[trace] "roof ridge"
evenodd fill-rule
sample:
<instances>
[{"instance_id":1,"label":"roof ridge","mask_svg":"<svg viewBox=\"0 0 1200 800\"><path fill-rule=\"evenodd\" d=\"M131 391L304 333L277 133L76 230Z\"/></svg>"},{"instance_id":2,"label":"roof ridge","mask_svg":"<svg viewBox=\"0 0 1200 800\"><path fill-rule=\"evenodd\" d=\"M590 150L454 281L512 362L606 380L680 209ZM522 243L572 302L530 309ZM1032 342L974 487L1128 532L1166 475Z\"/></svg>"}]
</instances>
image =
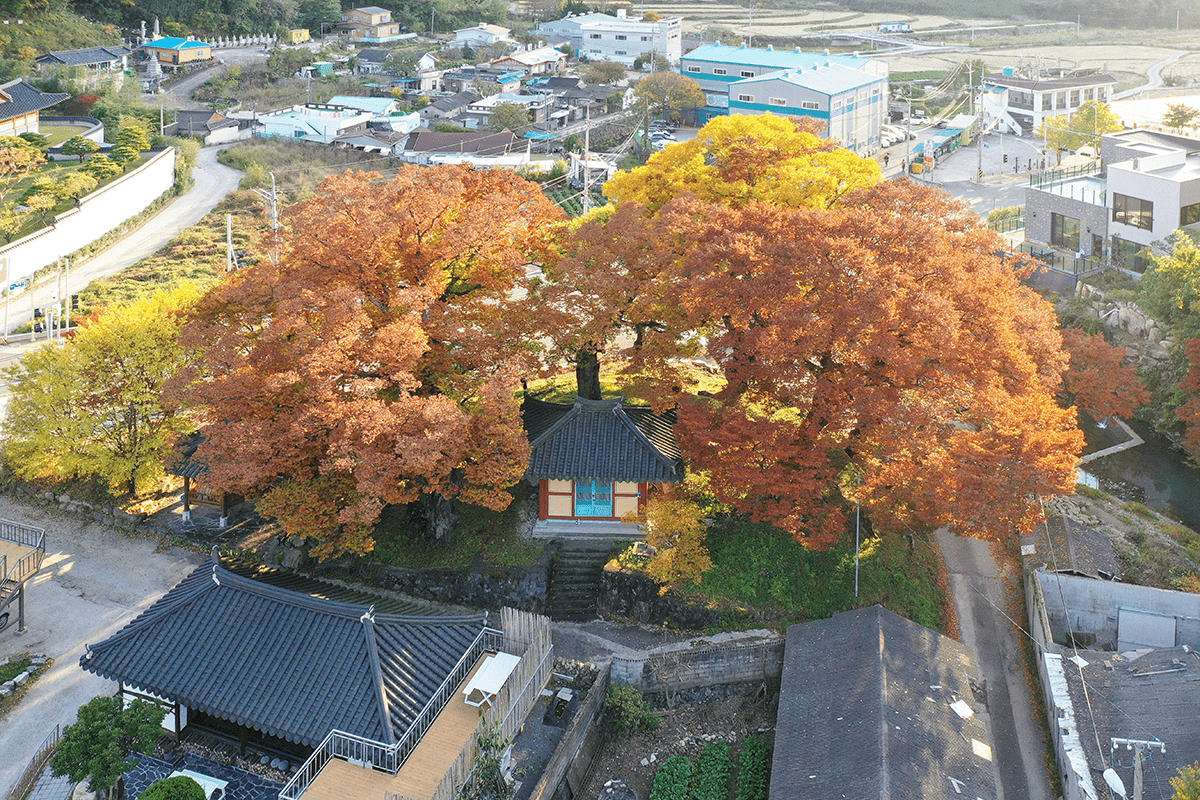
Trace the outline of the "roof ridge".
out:
<instances>
[{"instance_id":1,"label":"roof ridge","mask_svg":"<svg viewBox=\"0 0 1200 800\"><path fill-rule=\"evenodd\" d=\"M395 743L395 734L390 711L390 706L384 684L375 631L374 606L372 605L360 618L363 630L372 677L373 688L375 693L375 697L382 720L381 727L385 734L385 744L391 744Z\"/></svg>"},{"instance_id":2,"label":"roof ridge","mask_svg":"<svg viewBox=\"0 0 1200 800\"><path fill-rule=\"evenodd\" d=\"M614 415L628 428L641 443L649 448L654 456L674 473L677 466L676 461L665 455L634 422L630 416L626 413L622 403L613 408ZM620 396L617 400L624 400Z\"/></svg>"}]
</instances>

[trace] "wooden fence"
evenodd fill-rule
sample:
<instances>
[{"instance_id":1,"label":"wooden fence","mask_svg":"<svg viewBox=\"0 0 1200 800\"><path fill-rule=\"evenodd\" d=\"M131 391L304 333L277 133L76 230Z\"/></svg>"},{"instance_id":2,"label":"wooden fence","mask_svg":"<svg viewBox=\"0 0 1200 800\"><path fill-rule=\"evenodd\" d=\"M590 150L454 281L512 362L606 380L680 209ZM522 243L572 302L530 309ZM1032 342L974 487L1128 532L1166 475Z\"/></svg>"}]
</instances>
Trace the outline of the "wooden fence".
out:
<instances>
[{"instance_id":1,"label":"wooden fence","mask_svg":"<svg viewBox=\"0 0 1200 800\"><path fill-rule=\"evenodd\" d=\"M61 738L61 729L57 724L51 734L46 737L29 763L21 777L7 795L5 800L24 800L36 785L47 763L54 752Z\"/></svg>"},{"instance_id":2,"label":"wooden fence","mask_svg":"<svg viewBox=\"0 0 1200 800\"><path fill-rule=\"evenodd\" d=\"M500 627L503 632L501 647L504 652L520 655L520 661L494 700L482 714L481 729L496 726L503 739L511 741L523 726L524 721L550 677L553 661L549 619L543 616L504 607L500 613ZM471 737L440 783L431 800L454 800L460 788L469 780L481 753L479 735Z\"/></svg>"}]
</instances>

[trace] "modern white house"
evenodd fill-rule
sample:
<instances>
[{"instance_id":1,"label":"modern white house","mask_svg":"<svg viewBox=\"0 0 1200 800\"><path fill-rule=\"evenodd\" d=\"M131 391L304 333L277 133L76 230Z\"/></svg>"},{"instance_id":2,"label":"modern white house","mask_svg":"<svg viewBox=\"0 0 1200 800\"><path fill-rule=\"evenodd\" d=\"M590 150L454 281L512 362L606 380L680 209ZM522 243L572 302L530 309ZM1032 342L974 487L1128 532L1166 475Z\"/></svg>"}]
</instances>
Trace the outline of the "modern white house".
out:
<instances>
[{"instance_id":1,"label":"modern white house","mask_svg":"<svg viewBox=\"0 0 1200 800\"><path fill-rule=\"evenodd\" d=\"M981 98L981 110L991 118L999 120L999 126L1002 131L1021 134L1036 131L1048 117L1073 114L1082 105L1089 102L1110 102L1117 78L1095 69L1073 70L1047 69L1034 64L1005 69L999 74L984 76Z\"/></svg>"},{"instance_id":2,"label":"modern white house","mask_svg":"<svg viewBox=\"0 0 1200 800\"><path fill-rule=\"evenodd\" d=\"M651 22L628 18L625 9L616 9L616 16L600 13L569 15L559 20L542 23L536 31L556 42L569 42L579 58L594 61L616 61L630 68L639 55L655 53L661 54L674 63L678 62L682 53L682 17L668 17Z\"/></svg>"},{"instance_id":3,"label":"modern white house","mask_svg":"<svg viewBox=\"0 0 1200 800\"><path fill-rule=\"evenodd\" d=\"M1163 240L1178 228L1200 233L1200 139L1138 129L1104 135L1101 139L1101 173L1045 180L1026 189L1026 239L1082 256L1109 257L1118 267L1140 275L1149 264L1140 251L1151 243Z\"/></svg>"},{"instance_id":4,"label":"modern white house","mask_svg":"<svg viewBox=\"0 0 1200 800\"><path fill-rule=\"evenodd\" d=\"M514 71L522 71L529 76L545 75L557 72L566 62L568 56L559 50L548 46L543 46L514 52L490 62L491 66L500 69Z\"/></svg>"},{"instance_id":5,"label":"modern white house","mask_svg":"<svg viewBox=\"0 0 1200 800\"><path fill-rule=\"evenodd\" d=\"M338 137L353 132L367 130L368 122L376 117L374 113L338 105L314 104L302 105L258 117L258 126L255 131L256 137L279 138L328 144Z\"/></svg>"},{"instance_id":6,"label":"modern white house","mask_svg":"<svg viewBox=\"0 0 1200 800\"><path fill-rule=\"evenodd\" d=\"M480 46L492 46L497 44L513 42L510 29L487 23L481 23L476 26L455 30L455 45L460 47L466 43L473 47Z\"/></svg>"}]
</instances>

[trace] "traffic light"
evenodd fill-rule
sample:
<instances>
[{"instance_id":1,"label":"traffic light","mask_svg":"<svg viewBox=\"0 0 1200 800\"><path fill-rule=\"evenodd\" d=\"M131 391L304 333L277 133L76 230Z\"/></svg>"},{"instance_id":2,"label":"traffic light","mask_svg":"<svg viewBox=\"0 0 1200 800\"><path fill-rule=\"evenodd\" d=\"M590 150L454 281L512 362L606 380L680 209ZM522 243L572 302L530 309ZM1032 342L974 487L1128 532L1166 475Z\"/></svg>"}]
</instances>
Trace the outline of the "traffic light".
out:
<instances>
[{"instance_id":1,"label":"traffic light","mask_svg":"<svg viewBox=\"0 0 1200 800\"><path fill-rule=\"evenodd\" d=\"M43 317L43 310L39 307L34 307L34 318L39 319Z\"/></svg>"},{"instance_id":2,"label":"traffic light","mask_svg":"<svg viewBox=\"0 0 1200 800\"><path fill-rule=\"evenodd\" d=\"M35 323L33 329L34 333L43 333L43 328L41 323Z\"/></svg>"},{"instance_id":3,"label":"traffic light","mask_svg":"<svg viewBox=\"0 0 1200 800\"><path fill-rule=\"evenodd\" d=\"M1008 163L1009 159L1008 153L1004 153L1003 156L1003 163Z\"/></svg>"},{"instance_id":4,"label":"traffic light","mask_svg":"<svg viewBox=\"0 0 1200 800\"><path fill-rule=\"evenodd\" d=\"M70 306L71 310L78 310L79 306L79 294L72 294L70 300Z\"/></svg>"}]
</instances>

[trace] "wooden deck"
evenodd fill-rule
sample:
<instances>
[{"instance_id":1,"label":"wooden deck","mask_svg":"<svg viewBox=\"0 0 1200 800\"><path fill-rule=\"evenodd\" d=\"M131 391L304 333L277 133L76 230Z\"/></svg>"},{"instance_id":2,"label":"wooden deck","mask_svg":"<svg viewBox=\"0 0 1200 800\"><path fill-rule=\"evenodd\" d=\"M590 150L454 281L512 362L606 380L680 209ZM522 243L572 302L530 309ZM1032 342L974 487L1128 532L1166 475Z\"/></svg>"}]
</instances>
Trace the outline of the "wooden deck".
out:
<instances>
[{"instance_id":1,"label":"wooden deck","mask_svg":"<svg viewBox=\"0 0 1200 800\"><path fill-rule=\"evenodd\" d=\"M447 772L476 732L481 722L481 709L468 706L461 691L475 674L488 654L484 654L456 689L450 700L404 763L397 775L353 765L337 758L329 761L303 794L303 800L383 800L385 792L414 800L430 800Z\"/></svg>"}]
</instances>

